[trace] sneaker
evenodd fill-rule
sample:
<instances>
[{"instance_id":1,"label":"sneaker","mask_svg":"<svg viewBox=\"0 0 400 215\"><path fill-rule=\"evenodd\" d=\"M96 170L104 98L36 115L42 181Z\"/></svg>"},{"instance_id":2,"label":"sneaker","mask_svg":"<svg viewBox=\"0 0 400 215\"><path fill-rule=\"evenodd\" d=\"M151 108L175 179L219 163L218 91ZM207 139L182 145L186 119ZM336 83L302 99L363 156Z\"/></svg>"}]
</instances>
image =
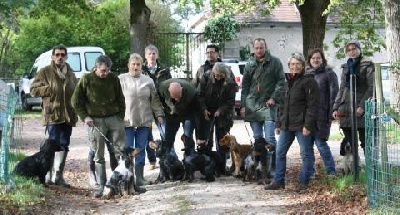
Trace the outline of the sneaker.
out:
<instances>
[{"instance_id":1,"label":"sneaker","mask_svg":"<svg viewBox=\"0 0 400 215\"><path fill-rule=\"evenodd\" d=\"M326 177L329 178L333 178L337 175L336 174L335 172L330 172L326 174Z\"/></svg>"},{"instance_id":2,"label":"sneaker","mask_svg":"<svg viewBox=\"0 0 400 215\"><path fill-rule=\"evenodd\" d=\"M149 170L153 170L157 168L156 162L151 162L149 168Z\"/></svg>"},{"instance_id":3,"label":"sneaker","mask_svg":"<svg viewBox=\"0 0 400 215\"><path fill-rule=\"evenodd\" d=\"M303 192L307 191L308 187L308 185L302 184L300 184L296 189L295 191L298 193L303 193Z\"/></svg>"},{"instance_id":4,"label":"sneaker","mask_svg":"<svg viewBox=\"0 0 400 215\"><path fill-rule=\"evenodd\" d=\"M267 190L276 190L285 189L285 184L280 183L273 181L271 183L264 186L264 189Z\"/></svg>"}]
</instances>

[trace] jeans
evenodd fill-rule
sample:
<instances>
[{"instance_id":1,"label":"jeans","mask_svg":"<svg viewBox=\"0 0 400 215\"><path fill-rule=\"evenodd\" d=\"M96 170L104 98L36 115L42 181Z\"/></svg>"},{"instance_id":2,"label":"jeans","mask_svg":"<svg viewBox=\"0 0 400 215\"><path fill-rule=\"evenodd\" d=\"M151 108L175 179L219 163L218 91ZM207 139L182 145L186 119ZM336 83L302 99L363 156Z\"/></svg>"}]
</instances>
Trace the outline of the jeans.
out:
<instances>
[{"instance_id":1,"label":"jeans","mask_svg":"<svg viewBox=\"0 0 400 215\"><path fill-rule=\"evenodd\" d=\"M275 147L277 142L275 136L275 122L273 121L265 121L263 122L250 122L250 125L252 129L254 139L265 137L266 141ZM264 135L263 132L263 128L264 130Z\"/></svg>"},{"instance_id":2,"label":"jeans","mask_svg":"<svg viewBox=\"0 0 400 215\"><path fill-rule=\"evenodd\" d=\"M313 151L313 147L312 136L303 136L302 131L289 131L281 129L280 134L279 141L277 145L276 152L276 169L274 177L274 180L276 183L283 184L285 183L286 161L286 156L289 149L293 142L295 137L296 137L299 143L300 147L300 153L302 161L302 166L300 174L300 183L304 185L308 185L310 178L313 173L313 167L315 160Z\"/></svg>"},{"instance_id":3,"label":"jeans","mask_svg":"<svg viewBox=\"0 0 400 215\"><path fill-rule=\"evenodd\" d=\"M145 164L145 148L148 144L148 140L150 129L149 127L125 127L126 138L127 142L127 146L133 148L138 149L140 150L139 154L135 157L135 166L144 166Z\"/></svg>"},{"instance_id":4,"label":"jeans","mask_svg":"<svg viewBox=\"0 0 400 215\"><path fill-rule=\"evenodd\" d=\"M268 121L260 122L250 122L250 125L252 129L254 139L265 137L266 141L275 147L276 147L277 143L275 136L275 123L274 121L266 120ZM274 174L276 167L276 150L272 152L271 171L271 175L268 177L272 178Z\"/></svg>"},{"instance_id":5,"label":"jeans","mask_svg":"<svg viewBox=\"0 0 400 215\"><path fill-rule=\"evenodd\" d=\"M315 143L324 163L326 172L328 174L335 174L336 170L335 169L335 164L334 159L329 146L326 140L320 139L315 139Z\"/></svg>"},{"instance_id":6,"label":"jeans","mask_svg":"<svg viewBox=\"0 0 400 215\"><path fill-rule=\"evenodd\" d=\"M194 131L195 127L195 122L192 120L186 120L183 122L183 126L184 134L189 137L193 138Z\"/></svg>"},{"instance_id":7,"label":"jeans","mask_svg":"<svg viewBox=\"0 0 400 215\"><path fill-rule=\"evenodd\" d=\"M72 133L72 126L69 125L65 123L61 123L63 124L48 124L46 128L49 134L49 139L52 139L57 141L57 143L59 143L62 149L62 151L69 151L70 137Z\"/></svg>"}]
</instances>

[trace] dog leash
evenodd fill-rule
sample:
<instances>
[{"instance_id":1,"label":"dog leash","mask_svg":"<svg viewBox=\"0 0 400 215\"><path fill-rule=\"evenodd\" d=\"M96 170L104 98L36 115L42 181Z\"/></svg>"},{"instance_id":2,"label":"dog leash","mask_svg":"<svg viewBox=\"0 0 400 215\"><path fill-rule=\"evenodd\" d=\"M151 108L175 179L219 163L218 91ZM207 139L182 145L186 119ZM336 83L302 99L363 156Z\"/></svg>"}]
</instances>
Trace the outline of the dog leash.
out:
<instances>
[{"instance_id":1,"label":"dog leash","mask_svg":"<svg viewBox=\"0 0 400 215\"><path fill-rule=\"evenodd\" d=\"M246 125L246 122L244 122L244 125L247 132L248 136L250 140L251 145L253 146L254 144L252 141L249 131Z\"/></svg>"},{"instance_id":2,"label":"dog leash","mask_svg":"<svg viewBox=\"0 0 400 215\"><path fill-rule=\"evenodd\" d=\"M112 147L113 150L118 150L116 151L120 152L120 154L123 154L121 151L115 148L113 143L103 134L97 126L93 126L95 130L99 132L101 136L105 139L107 146L108 144L111 148Z\"/></svg>"}]
</instances>

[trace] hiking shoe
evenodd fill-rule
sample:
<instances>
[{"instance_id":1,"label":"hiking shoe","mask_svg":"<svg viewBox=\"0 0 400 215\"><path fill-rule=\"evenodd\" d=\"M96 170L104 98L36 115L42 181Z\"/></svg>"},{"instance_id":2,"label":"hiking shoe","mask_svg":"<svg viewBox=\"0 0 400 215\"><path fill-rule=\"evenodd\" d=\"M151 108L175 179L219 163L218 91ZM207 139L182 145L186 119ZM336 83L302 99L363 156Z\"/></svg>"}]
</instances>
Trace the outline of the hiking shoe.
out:
<instances>
[{"instance_id":1,"label":"hiking shoe","mask_svg":"<svg viewBox=\"0 0 400 215\"><path fill-rule=\"evenodd\" d=\"M306 191L307 191L308 187L308 185L304 184L299 184L299 185L296 189L295 191L298 193L302 193Z\"/></svg>"},{"instance_id":2,"label":"hiking shoe","mask_svg":"<svg viewBox=\"0 0 400 215\"><path fill-rule=\"evenodd\" d=\"M264 186L264 189L267 190L276 190L285 189L285 184L279 183L275 181L272 181L271 183Z\"/></svg>"},{"instance_id":3,"label":"hiking shoe","mask_svg":"<svg viewBox=\"0 0 400 215\"><path fill-rule=\"evenodd\" d=\"M326 174L327 179L328 178L332 178L336 177L336 173L334 172L330 172Z\"/></svg>"}]
</instances>

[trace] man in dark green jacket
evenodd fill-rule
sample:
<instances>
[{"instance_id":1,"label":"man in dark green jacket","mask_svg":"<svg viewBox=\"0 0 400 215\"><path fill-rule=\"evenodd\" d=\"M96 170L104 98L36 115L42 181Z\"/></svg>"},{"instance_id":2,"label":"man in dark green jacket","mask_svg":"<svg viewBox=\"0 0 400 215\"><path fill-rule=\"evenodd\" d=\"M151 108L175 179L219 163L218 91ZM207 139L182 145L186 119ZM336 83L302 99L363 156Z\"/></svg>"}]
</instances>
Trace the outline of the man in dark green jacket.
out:
<instances>
[{"instance_id":1,"label":"man in dark green jacket","mask_svg":"<svg viewBox=\"0 0 400 215\"><path fill-rule=\"evenodd\" d=\"M105 145L105 139L104 134L114 145L115 149L115 157L118 159L126 143L123 120L125 113L125 100L122 91L119 78L114 74L109 71L113 63L107 55L101 55L96 60L95 66L92 72L82 77L79 82L72 97L72 105L80 118L89 126L89 138L92 148L95 152L95 169L99 179L100 189L95 193L95 197L101 197L103 192L106 181L106 174L104 153Z\"/></svg>"},{"instance_id":2,"label":"man in dark green jacket","mask_svg":"<svg viewBox=\"0 0 400 215\"><path fill-rule=\"evenodd\" d=\"M165 139L167 146L169 152L172 148L172 153L175 154L173 149L174 145L175 137L178 130L181 122L185 120L191 120L195 121L195 118L198 116L200 107L197 93L195 87L190 83L184 80L180 79L173 78L162 82L159 89L160 97L164 107L166 125L165 126Z\"/></svg>"},{"instance_id":3,"label":"man in dark green jacket","mask_svg":"<svg viewBox=\"0 0 400 215\"><path fill-rule=\"evenodd\" d=\"M253 136L255 140L262 138L265 138L267 142L276 147L275 128L275 121L277 117L278 106L282 101L282 91L285 84L285 78L282 64L280 60L270 54L267 50L267 46L265 40L261 38L258 38L253 41L253 48L254 54L249 59L245 67L242 83L241 102L241 117L245 119L245 121L249 122L253 132ZM275 167L275 154L273 152L271 168L271 173L273 174Z\"/></svg>"}]
</instances>

